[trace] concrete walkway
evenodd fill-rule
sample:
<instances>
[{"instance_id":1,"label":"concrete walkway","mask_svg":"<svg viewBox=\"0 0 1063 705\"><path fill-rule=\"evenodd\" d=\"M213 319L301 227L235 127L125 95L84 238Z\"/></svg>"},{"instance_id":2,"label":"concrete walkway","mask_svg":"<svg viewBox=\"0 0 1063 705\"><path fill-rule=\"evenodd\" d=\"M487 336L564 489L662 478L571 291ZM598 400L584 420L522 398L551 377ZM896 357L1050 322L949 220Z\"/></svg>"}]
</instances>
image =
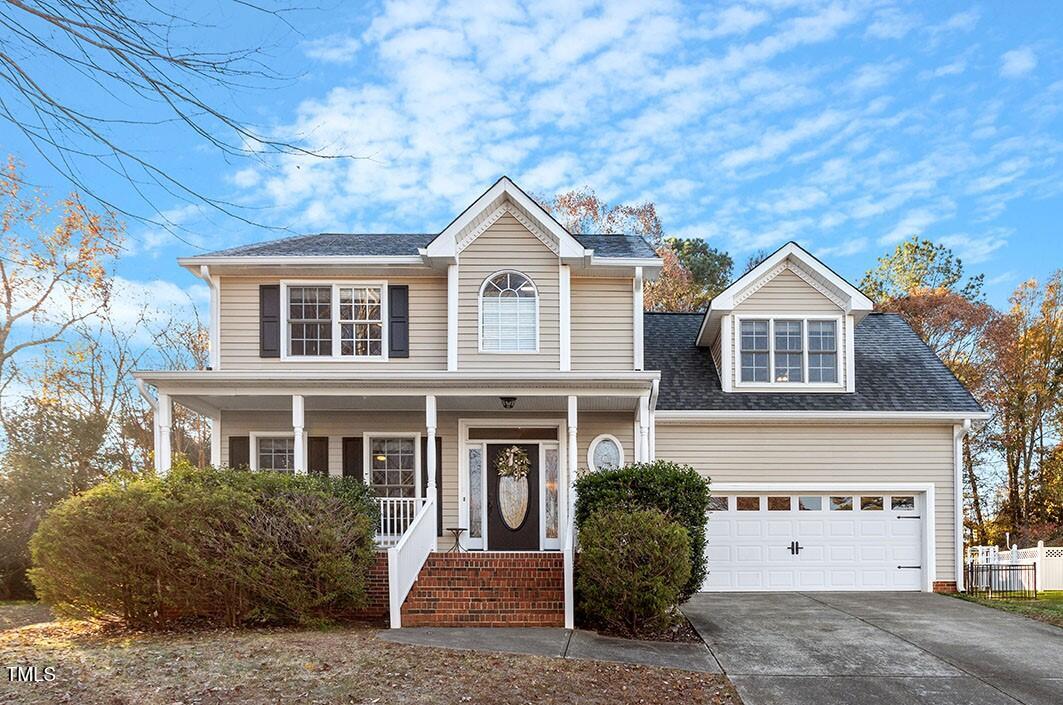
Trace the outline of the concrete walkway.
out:
<instances>
[{"instance_id":1,"label":"concrete walkway","mask_svg":"<svg viewBox=\"0 0 1063 705\"><path fill-rule=\"evenodd\" d=\"M1016 615L940 595L922 593L721 593L697 595L682 608L739 692L745 705L871 705L901 703L916 705L1060 705L1063 701L1063 630Z\"/></svg>"},{"instance_id":2,"label":"concrete walkway","mask_svg":"<svg viewBox=\"0 0 1063 705\"><path fill-rule=\"evenodd\" d=\"M379 637L392 642L465 650L517 653L554 657L639 664L710 673L721 673L721 668L704 644L629 640L602 636L590 631L555 628L411 628L380 631Z\"/></svg>"}]
</instances>

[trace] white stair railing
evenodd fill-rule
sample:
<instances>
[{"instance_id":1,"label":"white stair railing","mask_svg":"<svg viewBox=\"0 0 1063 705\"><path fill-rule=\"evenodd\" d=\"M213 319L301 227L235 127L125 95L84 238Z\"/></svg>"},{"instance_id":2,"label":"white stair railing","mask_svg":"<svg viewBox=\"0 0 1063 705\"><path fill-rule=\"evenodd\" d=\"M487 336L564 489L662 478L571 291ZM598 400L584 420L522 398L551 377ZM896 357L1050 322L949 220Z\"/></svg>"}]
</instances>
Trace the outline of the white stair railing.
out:
<instances>
[{"instance_id":1,"label":"white stair railing","mask_svg":"<svg viewBox=\"0 0 1063 705\"><path fill-rule=\"evenodd\" d=\"M413 520L421 500L413 497L377 497L377 501L379 514L376 541L378 546L390 546L395 544L405 532Z\"/></svg>"},{"instance_id":2,"label":"white stair railing","mask_svg":"<svg viewBox=\"0 0 1063 705\"><path fill-rule=\"evenodd\" d=\"M396 544L388 549L388 560L390 623L391 628L401 628L401 607L409 593L430 553L435 550L437 537L435 497L429 497L416 513Z\"/></svg>"},{"instance_id":3,"label":"white stair railing","mask_svg":"<svg viewBox=\"0 0 1063 705\"><path fill-rule=\"evenodd\" d=\"M569 518L565 532L563 548L565 618L565 629L574 629L574 581L575 537L575 528L573 520Z\"/></svg>"}]
</instances>

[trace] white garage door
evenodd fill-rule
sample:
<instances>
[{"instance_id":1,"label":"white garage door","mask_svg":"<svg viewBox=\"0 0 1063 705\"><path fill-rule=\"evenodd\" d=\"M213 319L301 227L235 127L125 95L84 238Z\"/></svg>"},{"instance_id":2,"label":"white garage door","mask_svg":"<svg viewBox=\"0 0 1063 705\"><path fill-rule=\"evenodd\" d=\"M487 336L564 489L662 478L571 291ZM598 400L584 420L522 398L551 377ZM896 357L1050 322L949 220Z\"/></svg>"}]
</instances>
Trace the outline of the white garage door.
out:
<instances>
[{"instance_id":1,"label":"white garage door","mask_svg":"<svg viewBox=\"0 0 1063 705\"><path fill-rule=\"evenodd\" d=\"M914 494L747 494L712 496L709 514L707 556L709 573L702 589L706 591L870 590L920 590L923 585L923 495Z\"/></svg>"}]
</instances>

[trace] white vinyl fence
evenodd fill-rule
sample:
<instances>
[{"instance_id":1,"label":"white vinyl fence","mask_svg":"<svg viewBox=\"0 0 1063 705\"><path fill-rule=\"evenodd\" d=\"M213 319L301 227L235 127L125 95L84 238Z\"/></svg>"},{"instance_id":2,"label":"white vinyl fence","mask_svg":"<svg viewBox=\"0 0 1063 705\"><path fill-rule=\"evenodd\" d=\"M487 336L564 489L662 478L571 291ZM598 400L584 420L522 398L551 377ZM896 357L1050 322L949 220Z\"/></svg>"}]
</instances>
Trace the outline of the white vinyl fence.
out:
<instances>
[{"instance_id":1,"label":"white vinyl fence","mask_svg":"<svg viewBox=\"0 0 1063 705\"><path fill-rule=\"evenodd\" d=\"M1037 547L1020 549L1014 546L1009 550L1000 550L994 546L976 546L968 548L968 561L976 565L993 564L1036 565L1036 590L1063 590L1063 546L1045 546L1043 541L1039 541Z\"/></svg>"}]
</instances>

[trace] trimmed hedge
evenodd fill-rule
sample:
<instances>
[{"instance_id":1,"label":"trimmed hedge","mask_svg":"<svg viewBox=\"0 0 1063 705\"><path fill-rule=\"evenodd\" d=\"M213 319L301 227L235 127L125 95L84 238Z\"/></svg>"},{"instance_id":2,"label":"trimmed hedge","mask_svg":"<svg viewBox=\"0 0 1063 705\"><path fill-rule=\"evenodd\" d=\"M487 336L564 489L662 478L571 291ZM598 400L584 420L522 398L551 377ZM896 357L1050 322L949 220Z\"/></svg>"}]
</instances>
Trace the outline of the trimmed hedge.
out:
<instances>
[{"instance_id":1,"label":"trimmed hedge","mask_svg":"<svg viewBox=\"0 0 1063 705\"><path fill-rule=\"evenodd\" d=\"M195 468L182 464L165 477L112 480L61 503L44 518L30 543L34 566L29 573L40 599L64 616L119 621L138 627L159 627L174 621L194 621L234 626L252 623L317 623L343 617L365 605L368 572L373 561L375 509L367 489L359 481L279 473Z\"/></svg>"},{"instance_id":2,"label":"trimmed hedge","mask_svg":"<svg viewBox=\"0 0 1063 705\"><path fill-rule=\"evenodd\" d=\"M657 509L632 511L612 510L595 512L584 521L580 529L580 549L576 579L576 588L581 600L581 615L595 624L633 636L662 631L676 620L680 596L690 577L689 538L685 529Z\"/></svg>"},{"instance_id":3,"label":"trimmed hedge","mask_svg":"<svg viewBox=\"0 0 1063 705\"><path fill-rule=\"evenodd\" d=\"M577 492L574 520L580 528L594 512L617 509L634 510L657 509L686 529L689 540L690 574L680 598L683 602L699 590L705 578L707 568L705 556L707 511L709 495L709 482L689 466L666 461L631 464L621 468L588 473L577 479L575 484Z\"/></svg>"}]
</instances>

